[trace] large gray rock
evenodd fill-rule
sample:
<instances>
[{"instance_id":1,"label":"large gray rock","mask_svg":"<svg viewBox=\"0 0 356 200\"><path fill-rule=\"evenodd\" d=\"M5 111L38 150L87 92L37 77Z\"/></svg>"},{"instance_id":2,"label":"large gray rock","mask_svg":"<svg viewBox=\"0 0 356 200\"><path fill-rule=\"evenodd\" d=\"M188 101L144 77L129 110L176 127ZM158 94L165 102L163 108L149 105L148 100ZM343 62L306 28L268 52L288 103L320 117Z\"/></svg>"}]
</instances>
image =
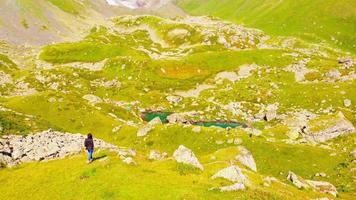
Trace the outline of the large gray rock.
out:
<instances>
[{"instance_id":1,"label":"large gray rock","mask_svg":"<svg viewBox=\"0 0 356 200\"><path fill-rule=\"evenodd\" d=\"M304 136L307 140L315 142L324 142L337 137L343 135L355 132L355 129L352 123L346 119L342 112L339 112L338 114L325 119L321 117L321 119L317 118L309 122L307 126L304 130L305 135Z\"/></svg>"},{"instance_id":2,"label":"large gray rock","mask_svg":"<svg viewBox=\"0 0 356 200\"><path fill-rule=\"evenodd\" d=\"M173 158L179 163L181 163L190 165L195 167L201 170L205 169L204 168L199 161L193 152L189 149L182 145L181 144L175 152L174 151Z\"/></svg>"},{"instance_id":3,"label":"large gray rock","mask_svg":"<svg viewBox=\"0 0 356 200\"><path fill-rule=\"evenodd\" d=\"M288 173L287 180L291 181L293 184L294 185L298 188L300 189L305 188L309 188L309 186L303 179L299 177L294 173L290 171Z\"/></svg>"},{"instance_id":4,"label":"large gray rock","mask_svg":"<svg viewBox=\"0 0 356 200\"><path fill-rule=\"evenodd\" d=\"M247 180L247 179L238 166L233 165L219 171L210 178L214 179L219 178L223 178L229 180L233 182L241 183L245 183Z\"/></svg>"},{"instance_id":5,"label":"large gray rock","mask_svg":"<svg viewBox=\"0 0 356 200\"><path fill-rule=\"evenodd\" d=\"M236 156L236 160L237 160L241 163L249 168L254 171L257 172L257 169L256 164L252 155L250 151L245 148L241 146L239 146L239 155Z\"/></svg>"},{"instance_id":6,"label":"large gray rock","mask_svg":"<svg viewBox=\"0 0 356 200\"><path fill-rule=\"evenodd\" d=\"M336 197L337 193L338 193L336 187L330 183L328 182L322 181L306 180L307 183L315 190L322 193L327 193L332 195Z\"/></svg>"}]
</instances>

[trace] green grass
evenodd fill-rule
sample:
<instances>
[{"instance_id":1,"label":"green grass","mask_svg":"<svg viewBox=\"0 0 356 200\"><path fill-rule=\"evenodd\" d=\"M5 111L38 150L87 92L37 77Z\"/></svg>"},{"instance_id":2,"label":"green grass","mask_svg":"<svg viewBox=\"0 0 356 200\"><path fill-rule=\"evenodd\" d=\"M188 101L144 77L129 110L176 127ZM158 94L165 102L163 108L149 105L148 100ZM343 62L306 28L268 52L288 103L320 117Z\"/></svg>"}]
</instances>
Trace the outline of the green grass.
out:
<instances>
[{"instance_id":1,"label":"green grass","mask_svg":"<svg viewBox=\"0 0 356 200\"><path fill-rule=\"evenodd\" d=\"M112 128L121 124L113 118L85 103L85 100L80 97L70 96L72 97L66 96L62 102L57 102L51 103L47 100L52 97L57 95L42 93L31 96L25 97L14 98L7 102L5 105L19 112L33 115L43 121L46 121L49 125L49 129L51 127L66 131L85 134L91 132L100 137L109 141L112 136ZM56 97L60 98L62 97L58 96Z\"/></svg>"},{"instance_id":2,"label":"green grass","mask_svg":"<svg viewBox=\"0 0 356 200\"><path fill-rule=\"evenodd\" d=\"M290 0L283 1L271 0L258 0L254 1L234 0L210 0L206 1L198 0L180 0L177 4L189 13L196 15L211 15L235 22L246 24L247 26L254 27L264 30L268 34L276 35L297 36L311 41L318 42L324 40L333 46L339 47L351 52L355 53L356 48L355 44L356 18L356 3L352 0L302 0L298 1Z\"/></svg>"},{"instance_id":3,"label":"green grass","mask_svg":"<svg viewBox=\"0 0 356 200\"><path fill-rule=\"evenodd\" d=\"M73 0L47 0L50 2L55 6L62 10L71 14L79 14L81 9L83 9L83 6L77 2Z\"/></svg>"},{"instance_id":4,"label":"green grass","mask_svg":"<svg viewBox=\"0 0 356 200\"><path fill-rule=\"evenodd\" d=\"M119 56L137 55L139 53L131 49L124 46L107 44L102 44L94 43L83 41L84 42L73 43L69 43L57 44L44 47L39 57L43 60L53 63L60 63L81 62L96 62L104 60L105 58L109 58Z\"/></svg>"},{"instance_id":5,"label":"green grass","mask_svg":"<svg viewBox=\"0 0 356 200\"><path fill-rule=\"evenodd\" d=\"M173 161L153 162L148 162L142 159L137 160L141 163L137 166L128 166L120 162L118 157L111 153L103 152L96 156L107 156L108 160L102 162L100 159L89 165L86 164L84 156L76 156L71 158L43 163L36 163L26 164L16 168L0 170L0 179L3 184L0 188L0 198L5 199L24 199L30 192L32 198L37 199L143 199L252 199L296 199L289 194L285 194L272 191L268 189L264 191L260 188L249 189L243 192L238 192L222 193L218 191L208 191L209 188L220 186L221 183L228 184L217 180L211 180L210 177L218 167L223 167L223 165L213 165L208 167L204 173L189 173L189 175L181 175L179 171L173 170L176 165ZM288 190L301 195L297 198L303 199L308 195L293 188L283 187ZM21 192L15 192L12 188L21 188Z\"/></svg>"}]
</instances>

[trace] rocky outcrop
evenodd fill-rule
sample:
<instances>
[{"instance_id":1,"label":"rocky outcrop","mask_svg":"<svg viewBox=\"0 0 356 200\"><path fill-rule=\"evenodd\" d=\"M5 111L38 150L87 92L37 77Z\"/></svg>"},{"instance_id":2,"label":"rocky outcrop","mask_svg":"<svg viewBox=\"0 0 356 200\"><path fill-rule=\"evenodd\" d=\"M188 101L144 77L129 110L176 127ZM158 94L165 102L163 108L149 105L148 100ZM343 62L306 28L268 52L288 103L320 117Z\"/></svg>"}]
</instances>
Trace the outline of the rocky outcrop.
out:
<instances>
[{"instance_id":1,"label":"rocky outcrop","mask_svg":"<svg viewBox=\"0 0 356 200\"><path fill-rule=\"evenodd\" d=\"M39 161L59 158L63 158L69 155L78 154L82 151L83 147L83 143L86 137L85 135L77 134L63 133L51 130L47 130L42 132L31 135L23 136L11 135L3 136L0 140L0 163L4 163L2 165L13 166L23 162ZM135 151L123 149L111 144L105 142L99 139L94 139L95 149L105 149L117 152L123 159L129 156L135 156Z\"/></svg>"},{"instance_id":2,"label":"rocky outcrop","mask_svg":"<svg viewBox=\"0 0 356 200\"><path fill-rule=\"evenodd\" d=\"M252 155L250 151L245 148L241 146L238 147L240 154L236 156L236 160L237 160L244 165L250 169L256 172L257 172L257 169L256 164Z\"/></svg>"},{"instance_id":3,"label":"rocky outcrop","mask_svg":"<svg viewBox=\"0 0 356 200\"><path fill-rule=\"evenodd\" d=\"M201 170L205 169L204 168L200 163L196 156L195 155L191 150L186 147L182 145L180 145L178 149L174 152L173 157L178 163L181 163L190 165L195 167Z\"/></svg>"},{"instance_id":4,"label":"rocky outcrop","mask_svg":"<svg viewBox=\"0 0 356 200\"><path fill-rule=\"evenodd\" d=\"M324 142L337 137L343 135L355 132L355 129L352 123L346 119L344 115L340 112L336 115L330 117L326 119L321 119L317 118L311 122L310 121L304 130L304 136L307 140L315 142Z\"/></svg>"},{"instance_id":5,"label":"rocky outcrop","mask_svg":"<svg viewBox=\"0 0 356 200\"><path fill-rule=\"evenodd\" d=\"M322 193L326 193L330 194L334 196L336 196L338 192L337 191L335 186L328 182L323 181L319 181L307 180L305 181L315 190Z\"/></svg>"},{"instance_id":6,"label":"rocky outcrop","mask_svg":"<svg viewBox=\"0 0 356 200\"><path fill-rule=\"evenodd\" d=\"M233 182L241 183L245 183L247 180L247 179L238 166L233 165L219 171L210 178L214 179L219 178L223 178Z\"/></svg>"},{"instance_id":7,"label":"rocky outcrop","mask_svg":"<svg viewBox=\"0 0 356 200\"><path fill-rule=\"evenodd\" d=\"M297 188L302 189L306 189L310 188L318 192L323 193L327 193L332 195L335 196L337 195L337 191L335 186L328 182L323 181L305 180L294 173L290 171L289 172L287 178L287 180L291 181Z\"/></svg>"}]
</instances>

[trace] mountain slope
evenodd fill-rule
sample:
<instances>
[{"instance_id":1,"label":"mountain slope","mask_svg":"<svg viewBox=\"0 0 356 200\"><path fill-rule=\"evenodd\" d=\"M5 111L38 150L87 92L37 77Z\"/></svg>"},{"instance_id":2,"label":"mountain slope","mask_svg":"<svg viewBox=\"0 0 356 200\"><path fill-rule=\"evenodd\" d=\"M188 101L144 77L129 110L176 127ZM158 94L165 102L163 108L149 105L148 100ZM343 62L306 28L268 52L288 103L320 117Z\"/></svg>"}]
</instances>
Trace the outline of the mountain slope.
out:
<instances>
[{"instance_id":1,"label":"mountain slope","mask_svg":"<svg viewBox=\"0 0 356 200\"><path fill-rule=\"evenodd\" d=\"M313 41L320 41L324 40L333 45L355 53L356 51L356 38L355 34L356 28L356 1L352 0L300 0L296 1L292 0L256 0L252 1L240 0L179 0L178 5L191 14L200 15L211 15L236 22L240 23L244 23L248 26L256 27L265 31L270 34L277 35L299 36L305 39L309 39Z\"/></svg>"},{"instance_id":2,"label":"mountain slope","mask_svg":"<svg viewBox=\"0 0 356 200\"><path fill-rule=\"evenodd\" d=\"M161 7L152 9L146 8L132 10L122 6L112 6L108 4L106 0L95 0L91 1L85 0L23 0L0 0L0 38L16 44L23 44L23 43L39 45L46 44L53 42L73 40L79 39L83 33L95 25L106 23L106 19L115 16L127 14L155 14L163 16L175 16L185 14L178 8L170 3L165 4Z\"/></svg>"}]
</instances>

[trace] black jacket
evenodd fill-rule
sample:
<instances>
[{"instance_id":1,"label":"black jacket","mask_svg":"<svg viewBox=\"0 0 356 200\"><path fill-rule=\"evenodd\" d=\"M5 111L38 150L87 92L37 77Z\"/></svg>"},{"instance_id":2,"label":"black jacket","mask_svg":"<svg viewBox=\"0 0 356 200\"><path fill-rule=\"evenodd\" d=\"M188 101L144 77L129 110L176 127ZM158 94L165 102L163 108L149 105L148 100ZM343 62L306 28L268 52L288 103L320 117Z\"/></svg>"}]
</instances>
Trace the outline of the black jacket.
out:
<instances>
[{"instance_id":1,"label":"black jacket","mask_svg":"<svg viewBox=\"0 0 356 200\"><path fill-rule=\"evenodd\" d=\"M94 149L94 144L93 139L86 138L88 139L85 139L84 145L87 150L90 149Z\"/></svg>"}]
</instances>

